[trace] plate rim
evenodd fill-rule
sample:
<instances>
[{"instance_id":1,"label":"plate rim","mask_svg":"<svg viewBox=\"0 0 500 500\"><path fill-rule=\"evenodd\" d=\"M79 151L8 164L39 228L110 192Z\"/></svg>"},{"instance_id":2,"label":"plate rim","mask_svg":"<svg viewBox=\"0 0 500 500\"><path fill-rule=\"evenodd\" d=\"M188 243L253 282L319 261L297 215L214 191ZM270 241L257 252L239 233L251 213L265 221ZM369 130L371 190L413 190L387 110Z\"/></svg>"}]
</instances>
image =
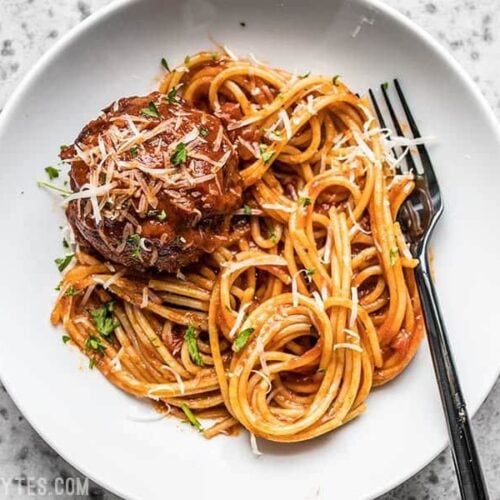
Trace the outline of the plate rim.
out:
<instances>
[{"instance_id":1,"label":"plate rim","mask_svg":"<svg viewBox=\"0 0 500 500\"><path fill-rule=\"evenodd\" d=\"M435 53L446 62L474 98L500 145L500 123L488 101L470 75L445 47L422 27L383 0L351 0L364 7L380 12L405 29L412 32ZM110 3L100 8L68 31L47 50L24 76L8 98L6 103L0 115L0 137L10 121L11 116L32 80L44 71L45 67L75 39L96 24L103 21L140 0L111 0ZM104 477L98 476L86 468L75 463L72 458L68 457L65 451L53 443L51 438L36 423L29 410L21 404L15 388L15 383L11 383L0 365L0 381L17 408L40 438L68 463L83 475L110 492L123 498L131 498L117 487L110 485ZM414 470L408 473L402 473L370 494L370 498L376 498L390 491L403 483L418 473L438 456L449 444L449 440L446 435L444 440L437 444L436 452L416 465ZM488 383L479 398L477 405L468 407L471 420L476 415L477 411L481 408L500 375L500 363L499 361L494 379Z\"/></svg>"}]
</instances>

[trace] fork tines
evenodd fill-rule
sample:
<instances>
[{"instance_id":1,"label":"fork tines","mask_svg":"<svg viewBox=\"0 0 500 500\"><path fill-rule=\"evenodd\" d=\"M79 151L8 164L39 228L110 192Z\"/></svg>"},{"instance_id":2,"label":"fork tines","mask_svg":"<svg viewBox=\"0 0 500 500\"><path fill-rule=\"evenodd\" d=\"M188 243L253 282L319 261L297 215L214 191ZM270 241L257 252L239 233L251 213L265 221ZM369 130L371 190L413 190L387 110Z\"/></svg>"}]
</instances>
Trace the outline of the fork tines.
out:
<instances>
[{"instance_id":1,"label":"fork tines","mask_svg":"<svg viewBox=\"0 0 500 500\"><path fill-rule=\"evenodd\" d=\"M408 138L418 139L422 137L413 114L412 114L398 79L393 79L394 87L407 120L409 128L413 137ZM402 137L406 137L410 134L404 132L402 123L398 117L389 95L389 85L387 82L380 85L380 89L384 98L387 109L397 135ZM420 143L416 145L425 175L430 183L437 183L432 163L426 146ZM370 88L369 93L376 114L381 127L386 128L386 123L374 93ZM406 154L405 159L409 172L417 172L417 168L415 160L411 154Z\"/></svg>"}]
</instances>

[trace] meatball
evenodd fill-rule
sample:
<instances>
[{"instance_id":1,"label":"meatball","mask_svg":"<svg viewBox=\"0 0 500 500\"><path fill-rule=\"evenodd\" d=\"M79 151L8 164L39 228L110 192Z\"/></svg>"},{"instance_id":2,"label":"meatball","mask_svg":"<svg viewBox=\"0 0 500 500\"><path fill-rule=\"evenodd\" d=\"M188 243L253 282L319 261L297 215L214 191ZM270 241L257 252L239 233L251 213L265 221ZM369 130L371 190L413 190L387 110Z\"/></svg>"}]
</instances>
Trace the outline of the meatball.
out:
<instances>
[{"instance_id":1,"label":"meatball","mask_svg":"<svg viewBox=\"0 0 500 500\"><path fill-rule=\"evenodd\" d=\"M101 255L105 258L139 271L150 269L173 272L198 259L203 252L212 252L226 241L229 216L242 204L242 183L238 170L238 154L228 138L220 120L216 117L186 105L182 100L171 93L165 95L155 92L146 96L120 99L104 110L98 118L90 122L81 132L73 145L63 149L61 159L71 162L70 183L73 194L69 196L66 214L80 245Z\"/></svg>"}]
</instances>

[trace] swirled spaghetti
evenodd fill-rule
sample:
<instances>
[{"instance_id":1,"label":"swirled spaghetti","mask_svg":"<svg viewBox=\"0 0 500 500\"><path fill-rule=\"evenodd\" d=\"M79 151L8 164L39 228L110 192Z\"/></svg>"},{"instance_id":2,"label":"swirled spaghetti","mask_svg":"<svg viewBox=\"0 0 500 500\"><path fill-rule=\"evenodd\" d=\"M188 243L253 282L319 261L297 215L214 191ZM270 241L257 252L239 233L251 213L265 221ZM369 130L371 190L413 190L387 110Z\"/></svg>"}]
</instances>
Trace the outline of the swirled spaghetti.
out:
<instances>
[{"instance_id":1,"label":"swirled spaghetti","mask_svg":"<svg viewBox=\"0 0 500 500\"><path fill-rule=\"evenodd\" d=\"M175 416L190 420L207 438L243 427L254 435L273 441L291 442L307 440L336 429L362 413L372 388L394 379L411 361L425 332L412 270L419 263L411 257L395 215L413 188L412 175L396 175L390 133L378 127L367 100L352 93L341 79L310 74L297 76L251 59L237 59L223 52L202 52L185 59L184 65L166 73L159 94L220 118L237 155L244 199L224 220L225 240L176 273L132 270L122 264L110 262L88 249L76 249L76 265L65 273L51 322L62 324L69 338L115 386L138 397L151 399ZM88 187L89 208L95 218L108 205L135 195L120 187L120 169L128 167L115 136L87 152L79 143L77 153L97 175L98 186ZM138 211L149 209L170 170L143 168L135 189L142 190ZM115 122L129 128L128 149L152 140L153 132L145 138L141 122L118 116ZM136 258L149 250L147 239L138 236ZM218 169L232 154L222 149L212 168ZM223 143L222 131L210 144L214 151ZM177 145L174 155L190 155ZM199 420L210 419L211 425L202 429ZM97 229L107 222L100 214ZM149 114L159 113L154 104Z\"/></svg>"}]
</instances>

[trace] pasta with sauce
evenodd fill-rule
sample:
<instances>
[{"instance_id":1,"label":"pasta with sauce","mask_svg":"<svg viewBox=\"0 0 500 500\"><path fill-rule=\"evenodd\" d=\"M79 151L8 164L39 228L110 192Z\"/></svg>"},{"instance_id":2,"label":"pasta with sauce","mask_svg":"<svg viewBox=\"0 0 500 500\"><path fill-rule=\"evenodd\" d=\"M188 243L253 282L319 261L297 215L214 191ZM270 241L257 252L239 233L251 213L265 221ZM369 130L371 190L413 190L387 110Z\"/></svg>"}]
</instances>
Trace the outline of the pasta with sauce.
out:
<instances>
[{"instance_id":1,"label":"pasta with sauce","mask_svg":"<svg viewBox=\"0 0 500 500\"><path fill-rule=\"evenodd\" d=\"M72 193L67 200L67 214L77 235L76 264L64 274L51 322L62 325L68 336L112 384L133 395L153 400L159 409L189 421L208 438L244 427L254 436L281 442L304 441L334 430L364 412L366 401L373 388L394 379L411 361L425 332L413 274L417 262L410 255L395 214L414 186L411 174L395 175L390 131L379 129L367 100L352 93L340 78L308 74L300 76L222 51L199 53L186 58L183 66L166 73L157 92L131 106L116 102L107 112L106 135L94 124L61 156L72 165ZM111 245L119 224L119 245ZM96 141L84 142L93 130Z\"/></svg>"}]
</instances>

